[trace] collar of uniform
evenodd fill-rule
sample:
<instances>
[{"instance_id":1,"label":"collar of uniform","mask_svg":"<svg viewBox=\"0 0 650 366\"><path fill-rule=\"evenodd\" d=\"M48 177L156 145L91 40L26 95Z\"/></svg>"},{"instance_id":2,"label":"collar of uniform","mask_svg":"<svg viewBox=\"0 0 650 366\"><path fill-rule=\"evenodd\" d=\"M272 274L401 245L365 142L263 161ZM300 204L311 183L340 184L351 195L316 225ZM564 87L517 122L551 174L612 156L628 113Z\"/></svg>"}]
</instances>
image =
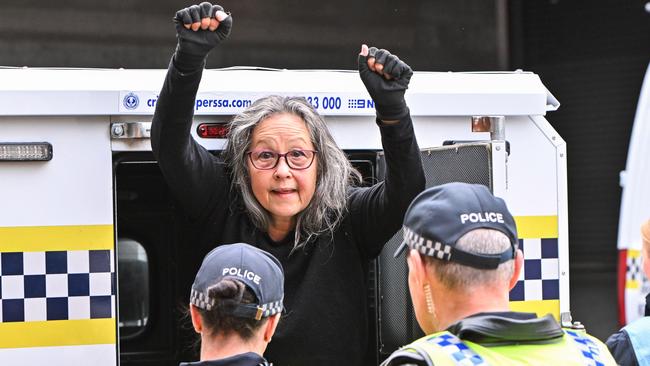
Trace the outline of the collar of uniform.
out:
<instances>
[{"instance_id":1,"label":"collar of uniform","mask_svg":"<svg viewBox=\"0 0 650 366\"><path fill-rule=\"evenodd\" d=\"M208 360L195 362L183 363L178 366L250 366L265 365L272 366L272 364L268 363L263 357L256 353L252 352L248 352L222 359L214 360Z\"/></svg>"},{"instance_id":2,"label":"collar of uniform","mask_svg":"<svg viewBox=\"0 0 650 366\"><path fill-rule=\"evenodd\" d=\"M564 333L555 319L550 314L538 319L534 313L504 312L491 312L489 313L479 313L463 319L451 325L447 330L461 339L477 343L484 346L495 345L504 345L516 343L525 343L536 344L552 342L562 337Z\"/></svg>"}]
</instances>

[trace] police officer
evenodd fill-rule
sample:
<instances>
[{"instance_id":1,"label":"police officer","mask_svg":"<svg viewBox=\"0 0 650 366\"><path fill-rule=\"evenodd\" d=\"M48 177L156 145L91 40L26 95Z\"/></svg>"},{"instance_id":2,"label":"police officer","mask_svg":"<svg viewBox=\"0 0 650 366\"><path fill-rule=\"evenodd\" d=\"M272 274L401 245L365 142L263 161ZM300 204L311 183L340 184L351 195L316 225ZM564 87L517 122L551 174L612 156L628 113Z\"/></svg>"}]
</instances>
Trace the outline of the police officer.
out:
<instances>
[{"instance_id":1,"label":"police officer","mask_svg":"<svg viewBox=\"0 0 650 366\"><path fill-rule=\"evenodd\" d=\"M523 265L523 254L517 247L518 242L515 223L503 200L493 196L485 186L460 183L450 183L425 190L411 203L403 222L404 241L395 256L407 249L408 277L409 288L418 324L428 335L393 353L382 365L516 365L525 364L550 365L616 365L604 344L580 330L562 329L551 315L539 318L534 313L509 312L509 291L516 283Z\"/></svg>"},{"instance_id":2,"label":"police officer","mask_svg":"<svg viewBox=\"0 0 650 366\"><path fill-rule=\"evenodd\" d=\"M193 283L190 296L190 314L194 328L201 338L200 362L182 363L179 366L270 366L263 355L275 331L283 308L284 288L284 273L280 262L269 253L247 244L239 243L219 246L206 255Z\"/></svg>"}]
</instances>

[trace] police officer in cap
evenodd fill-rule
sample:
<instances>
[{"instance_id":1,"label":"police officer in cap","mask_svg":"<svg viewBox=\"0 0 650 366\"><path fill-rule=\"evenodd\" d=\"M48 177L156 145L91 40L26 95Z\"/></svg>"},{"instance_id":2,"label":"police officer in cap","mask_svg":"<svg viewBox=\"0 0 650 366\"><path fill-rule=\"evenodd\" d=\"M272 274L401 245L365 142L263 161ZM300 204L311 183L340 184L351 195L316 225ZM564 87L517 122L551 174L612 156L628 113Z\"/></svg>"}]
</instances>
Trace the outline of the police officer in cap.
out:
<instances>
[{"instance_id":1,"label":"police officer in cap","mask_svg":"<svg viewBox=\"0 0 650 366\"><path fill-rule=\"evenodd\" d=\"M200 362L182 363L179 366L271 366L262 356L275 331L283 308L284 288L284 273L280 262L269 253L247 244L239 243L219 246L206 255L193 283L190 296L190 314L194 328L201 338Z\"/></svg>"},{"instance_id":2,"label":"police officer in cap","mask_svg":"<svg viewBox=\"0 0 650 366\"><path fill-rule=\"evenodd\" d=\"M616 365L604 344L580 330L562 328L550 314L539 318L535 314L509 311L509 291L516 283L523 265L523 254L517 247L518 240L515 223L503 200L493 196L485 186L460 183L451 183L428 189L415 198L405 216L403 224L404 242L395 254L396 257L407 248L408 278L409 288L418 324L427 335L393 353L382 365L520 365L524 364L547 365Z\"/></svg>"}]
</instances>

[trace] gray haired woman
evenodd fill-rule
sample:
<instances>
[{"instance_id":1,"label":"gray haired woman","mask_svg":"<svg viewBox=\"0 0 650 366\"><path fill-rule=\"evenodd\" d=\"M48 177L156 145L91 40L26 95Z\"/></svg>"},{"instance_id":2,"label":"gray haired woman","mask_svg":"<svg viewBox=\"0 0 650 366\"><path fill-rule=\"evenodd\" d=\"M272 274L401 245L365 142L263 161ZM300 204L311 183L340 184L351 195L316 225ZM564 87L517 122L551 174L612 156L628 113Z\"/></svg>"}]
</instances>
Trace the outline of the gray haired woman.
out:
<instances>
[{"instance_id":1,"label":"gray haired woman","mask_svg":"<svg viewBox=\"0 0 650 366\"><path fill-rule=\"evenodd\" d=\"M361 79L375 103L378 125L386 158L386 180L371 187L354 187L356 173L330 134L323 119L304 98L273 96L260 99L232 120L227 146L221 157L215 157L194 141L190 134L194 102L206 55L230 34L233 19L219 6L203 3L178 11L176 18L178 44L158 100L152 128L152 147L167 183L187 214L204 228L202 243L212 246L235 242L249 242L279 258L285 270L285 314L265 355L278 365L361 365L368 341L366 288L368 280L368 265L381 251L385 243L400 227L403 215L412 198L424 189L424 176L409 111L403 97L412 73L409 66L387 51L363 46L357 60Z\"/></svg>"},{"instance_id":2,"label":"gray haired woman","mask_svg":"<svg viewBox=\"0 0 650 366\"><path fill-rule=\"evenodd\" d=\"M320 234L332 234L344 215L348 190L358 175L343 152L337 147L322 118L304 98L292 97L270 96L258 100L249 108L232 120L228 144L224 156L231 169L235 189L241 193L242 199L251 219L257 228L268 231L271 239L282 240L295 226L294 241L294 248L298 248ZM269 198L268 203L263 194L255 194L256 185L251 185L251 179L273 182L273 178L258 176L273 174L272 169L260 169L258 162L266 156L259 153L268 151L258 149L261 145L254 146L254 137L264 133L264 127L268 126L275 131L270 133L278 136L278 123L275 116L292 120L307 133L302 139L311 150L307 149L300 153L294 150L283 150L291 153L284 156L289 169L294 162L303 161L313 163L314 169L310 166L297 170L296 187L299 193L302 184L315 186L313 193L309 192L311 199L303 200L304 205L296 205L295 210L289 210L287 217L295 219L295 223L288 223L287 229L276 228L273 205L274 201ZM281 163L276 156L271 156L269 161L273 163L273 167ZM252 164L254 169L249 169L249 159ZM301 174L300 170L307 170L306 174Z\"/></svg>"}]
</instances>

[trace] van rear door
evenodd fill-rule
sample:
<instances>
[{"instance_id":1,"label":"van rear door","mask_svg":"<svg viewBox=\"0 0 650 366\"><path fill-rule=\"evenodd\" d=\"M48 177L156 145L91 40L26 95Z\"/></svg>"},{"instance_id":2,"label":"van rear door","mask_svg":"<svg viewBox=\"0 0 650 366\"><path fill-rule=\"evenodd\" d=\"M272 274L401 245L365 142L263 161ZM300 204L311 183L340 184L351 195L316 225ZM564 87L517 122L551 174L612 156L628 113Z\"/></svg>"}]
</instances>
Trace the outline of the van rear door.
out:
<instances>
[{"instance_id":1,"label":"van rear door","mask_svg":"<svg viewBox=\"0 0 650 366\"><path fill-rule=\"evenodd\" d=\"M112 177L110 138L107 131L108 117L30 116L0 116L0 156L10 160L11 155L35 149L34 141L51 148L51 159L40 160L34 155L23 155L21 161L0 161L0 358L2 364L65 366L91 363L95 366L116 366L117 360L116 305Z\"/></svg>"}]
</instances>

